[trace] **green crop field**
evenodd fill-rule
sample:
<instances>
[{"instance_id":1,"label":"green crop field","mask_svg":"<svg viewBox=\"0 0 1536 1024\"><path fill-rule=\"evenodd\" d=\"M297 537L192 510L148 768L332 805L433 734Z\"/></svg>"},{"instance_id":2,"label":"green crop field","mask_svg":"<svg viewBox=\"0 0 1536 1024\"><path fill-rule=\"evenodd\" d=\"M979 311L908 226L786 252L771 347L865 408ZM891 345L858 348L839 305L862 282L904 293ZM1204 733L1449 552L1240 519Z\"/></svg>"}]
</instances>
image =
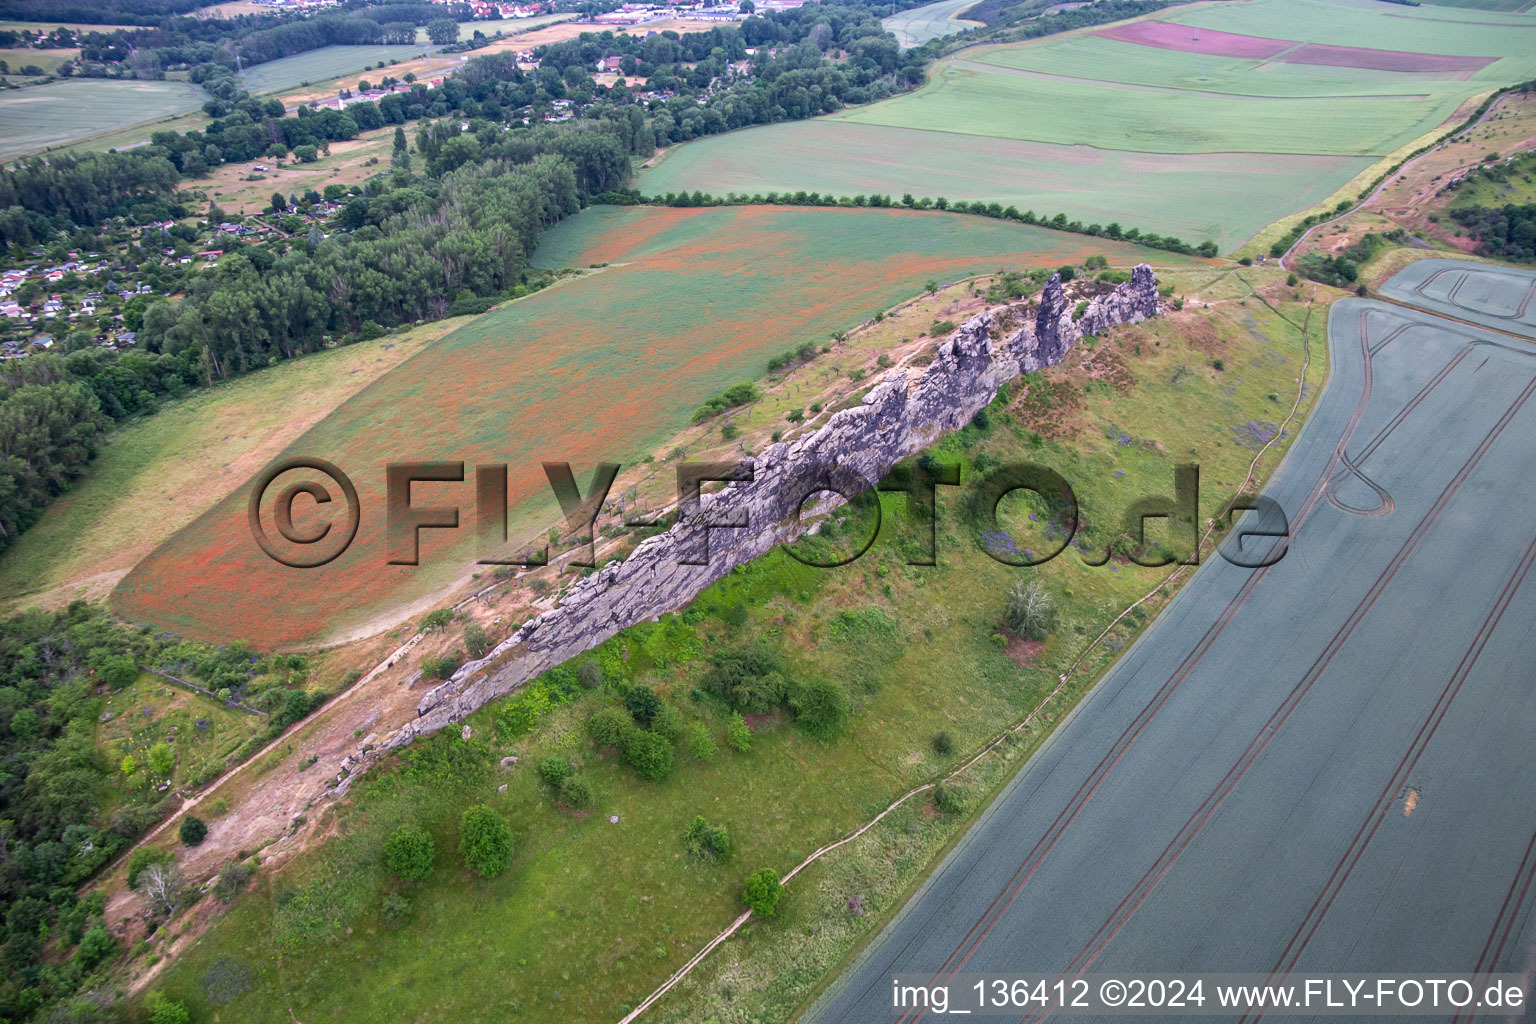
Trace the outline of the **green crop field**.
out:
<instances>
[{"instance_id":1,"label":"green crop field","mask_svg":"<svg viewBox=\"0 0 1536 1024\"><path fill-rule=\"evenodd\" d=\"M1469 56L1500 56L1516 68L1495 65L1478 75L1483 77L1496 68L1499 77L1517 81L1530 78L1536 54L1530 31L1510 31L1511 26L1527 26L1536 31L1536 16L1467 9L1451 12L1431 7L1413 7L1397 4L1385 5L1376 0L1254 0L1236 5L1207 5L1169 13L1162 20L1242 34L1345 46L1364 46L1378 49Z\"/></svg>"},{"instance_id":2,"label":"green crop field","mask_svg":"<svg viewBox=\"0 0 1536 1024\"><path fill-rule=\"evenodd\" d=\"M329 46L253 66L244 70L242 85L255 96L288 90L309 83L315 83L366 69L381 62L401 61L421 55L429 48L414 44L397 45Z\"/></svg>"},{"instance_id":3,"label":"green crop field","mask_svg":"<svg viewBox=\"0 0 1536 1024\"><path fill-rule=\"evenodd\" d=\"M1381 158L1434 132L1472 98L1497 86L1536 77L1536 24L1474 11L1464 18L1369 0L1253 0L1181 10L1165 18L1236 33L1310 42L1349 43L1437 54L1501 58L1473 73L1407 73L1211 56L1103 39L1086 30L1013 45L972 47L936 64L926 85L913 92L818 119L756 128L683 144L641 175L638 186L647 193L701 190L753 193L805 189L848 195L871 192L996 201L1091 222L1113 221L1232 248L1283 216L1319 205Z\"/></svg>"},{"instance_id":4,"label":"green crop field","mask_svg":"<svg viewBox=\"0 0 1536 1024\"><path fill-rule=\"evenodd\" d=\"M982 23L963 19L958 16L967 8L975 5L978 0L939 0L934 3L900 12L882 19L882 27L894 34L903 47L919 46L933 39L951 35Z\"/></svg>"},{"instance_id":5,"label":"green crop field","mask_svg":"<svg viewBox=\"0 0 1536 1024\"><path fill-rule=\"evenodd\" d=\"M881 535L863 558L839 570L811 569L777 552L731 574L678 614L628 630L590 654L610 680L597 690L561 690L558 680L541 681L469 718L470 741L451 729L413 747L399 767L366 774L339 808L334 840L304 863L259 873L255 887L164 973L164 990L203 1018L233 1024L294 1018L305 1021L514 1020L612 1024L739 913L742 877L760 867L781 872L870 817L907 788L935 778L1040 702L1088 639L1169 571L1121 564L1091 568L1070 553L1035 572L1006 567L986 556L957 490L944 490L935 568L910 567L901 545L913 527L904 498L886 497ZM1283 418L1301 375L1305 294L1283 287L1279 272L1202 271L1171 278L1212 306L1102 338L1078 361L1046 371L994 407L989 424L952 435L935 450L938 460L975 466L1027 459L1061 471L1105 530L1132 495L1169 493L1174 463L1199 458L1203 514L1210 515L1241 482L1254 455L1243 429ZM660 1022L782 1022L884 919L967 822L967 813L940 813L924 793L863 839L797 876L774 917L757 919L647 1015ZM714 697L690 697L713 653L757 642L780 655L793 679L830 679L847 690L854 709L845 733L821 740L775 715L754 716L750 751L725 746L725 715ZM586 737L584 720L629 683L654 687L689 725L706 729L720 750L706 761L681 746L670 778L648 783ZM959 797L977 810L1150 617L1145 608L1119 626L1048 713L961 784ZM457 850L459 813L480 801L507 817L516 835L512 865L494 880L468 875ZM997 625L1009 586L1034 576L1062 600L1061 626L1038 650L1004 642ZM434 873L418 885L389 880L379 855L386 836L401 823L418 822L436 837ZM540 780L537 764L552 754L568 759L596 796L591 810L565 810ZM720 862L688 854L681 833L696 814L728 828L733 850ZM1323 381L1321 318L1314 315L1310 387ZM1004 510L1012 529L1029 529L1022 506ZM511 772L496 767L511 752L521 759ZM1253 296L1249 283L1261 285L1274 310ZM782 423L784 403L762 413Z\"/></svg>"},{"instance_id":6,"label":"green crop field","mask_svg":"<svg viewBox=\"0 0 1536 1024\"><path fill-rule=\"evenodd\" d=\"M1170 89L1261 97L1408 97L1418 99L1430 94L1462 98L1469 92L1466 82L1438 79L1432 75L1266 61L1182 52L1075 33L1027 45L975 49L966 53L965 65L993 66L1065 77Z\"/></svg>"},{"instance_id":7,"label":"green crop field","mask_svg":"<svg viewBox=\"0 0 1536 1024\"><path fill-rule=\"evenodd\" d=\"M166 81L111 81L99 79L80 79L46 84L0 93L0 158L7 158L76 141L132 124L153 120L197 109L209 97L200 87L189 83Z\"/></svg>"},{"instance_id":8,"label":"green crop field","mask_svg":"<svg viewBox=\"0 0 1536 1024\"><path fill-rule=\"evenodd\" d=\"M980 70L981 66L949 61L934 70L928 84L917 92L831 116L836 121L1064 144L1092 141L1107 148L1154 153L1286 153L1344 156L1381 156L1426 132L1453 113L1460 99L1450 91L1426 98L1404 96L1252 97L1180 90L1160 91Z\"/></svg>"},{"instance_id":9,"label":"green crop field","mask_svg":"<svg viewBox=\"0 0 1536 1024\"><path fill-rule=\"evenodd\" d=\"M701 209L605 208L590 210L552 229L538 258L547 266L614 265L518 300L456 331L363 390L291 444L285 454L320 456L354 476L364 512L356 540L344 555L320 569L291 570L268 559L250 538L243 488L187 526L129 572L113 595L116 608L130 620L154 622L201 639L244 637L260 649L304 645L428 594L459 578L478 554L474 532L425 531L419 568L406 571L387 564L382 465L392 461L455 459L507 462L516 536L526 537L560 515L537 460L558 458L583 468L601 460L632 464L674 433L704 400L740 379L754 377L784 348L846 328L918 291L927 279L944 281L1005 266L1055 266L1101 252L1119 264L1146 257L1166 263L1195 263L1102 239L953 214L887 211L750 207Z\"/></svg>"},{"instance_id":10,"label":"green crop field","mask_svg":"<svg viewBox=\"0 0 1536 1024\"><path fill-rule=\"evenodd\" d=\"M76 59L79 55L79 49L55 49L9 48L0 50L0 61L5 62L9 70L6 74L12 77L18 76L23 66L36 66L46 74L53 74L62 63Z\"/></svg>"},{"instance_id":11,"label":"green crop field","mask_svg":"<svg viewBox=\"0 0 1536 1024\"><path fill-rule=\"evenodd\" d=\"M641 190L656 194L705 188L719 193L809 190L849 196L872 193L996 201L1047 214L1063 211L1089 224L1116 222L1197 242L1208 239L1232 248L1286 212L1311 206L1370 164L1370 158L1251 154L1150 154L953 134L935 146L935 136L924 131L817 119L710 137L678 147L638 179Z\"/></svg>"}]
</instances>

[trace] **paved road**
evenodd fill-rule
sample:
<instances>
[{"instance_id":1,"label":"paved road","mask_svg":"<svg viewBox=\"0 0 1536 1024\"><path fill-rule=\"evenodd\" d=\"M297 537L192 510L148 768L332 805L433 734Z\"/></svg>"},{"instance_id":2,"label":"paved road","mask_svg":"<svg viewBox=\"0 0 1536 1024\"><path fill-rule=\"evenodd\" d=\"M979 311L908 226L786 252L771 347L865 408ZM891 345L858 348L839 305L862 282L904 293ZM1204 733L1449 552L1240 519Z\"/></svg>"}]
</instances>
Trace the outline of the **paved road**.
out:
<instances>
[{"instance_id":1,"label":"paved road","mask_svg":"<svg viewBox=\"0 0 1536 1024\"><path fill-rule=\"evenodd\" d=\"M1223 971L1533 970L1529 884L1536 869L1536 669L1536 520L1525 510L1536 486L1536 346L1379 302L1349 299L1334 305L1330 325L1332 380L1267 492L1290 517L1292 534L1284 560L1261 572L1210 560L1144 636L1019 774L898 918L806 1017L818 1024L889 1021L890 976L897 972Z\"/></svg>"}]
</instances>

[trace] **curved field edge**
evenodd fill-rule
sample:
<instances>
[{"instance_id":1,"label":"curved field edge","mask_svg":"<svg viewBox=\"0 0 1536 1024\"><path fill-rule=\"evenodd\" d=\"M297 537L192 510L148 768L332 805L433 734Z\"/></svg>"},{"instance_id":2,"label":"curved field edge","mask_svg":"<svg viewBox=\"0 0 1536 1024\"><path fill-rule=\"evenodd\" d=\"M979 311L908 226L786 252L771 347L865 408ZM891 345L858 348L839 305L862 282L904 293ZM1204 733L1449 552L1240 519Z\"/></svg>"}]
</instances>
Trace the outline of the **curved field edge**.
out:
<instances>
[{"instance_id":1,"label":"curved field edge","mask_svg":"<svg viewBox=\"0 0 1536 1024\"><path fill-rule=\"evenodd\" d=\"M1139 575L1053 562L1051 580L1070 604L1059 636L1025 665L992 644L993 603L1016 577L957 536L954 516L940 516L942 567L925 580L881 540L866 567L839 574L807 570L775 555L711 588L689 614L628 632L591 656L621 677L657 685L691 719L720 734L713 713L685 697L701 666L697 652L762 636L790 653L797 671L846 680L858 704L849 735L829 744L763 720L748 756L725 750L711 763L681 753L673 779L650 785L587 745L580 725L594 698L546 711L532 734L503 731L531 708L532 692L489 707L470 719L471 742L444 733L420 747L419 769L367 775L326 829L343 838L289 873L268 877L170 971L164 985L176 997L204 1001L203 979L213 970L249 970L251 989L223 1019L255 1019L291 1011L301 1019L401 1020L432 1006L464 1015L513 1013L582 1021L613 1020L732 917L741 875L758 866L790 867L817 845L868 819L894 795L957 762L927 748L934 731L949 730L957 751L972 751L1038 703L1090 635L1167 571ZM1166 490L1169 462L1203 435L1212 455L1209 500L1215 504L1240 483L1253 455L1190 403L1222 420L1278 405L1263 389L1287 386L1300 364L1300 343L1232 273L1181 273L1181 292L1218 312L1182 315L1094 347L1099 360L1120 352L1149 390L1091 396L1073 439L1045 447L1090 502L1119 493L1112 465L1127 469L1126 487ZM923 833L876 832L821 867L834 872L868 843L884 852L846 868L857 889L830 890L820 867L801 873L773 922L757 922L705 965L725 975L700 1006L685 987L655 1009L659 1019L781 1019L847 951L845 939L871 924L958 823L919 804L912 819ZM397 821L427 820L439 838L435 880L406 891L412 919L395 929L379 919L378 844ZM495 882L466 882L453 853L457 808L483 799L510 816L518 833L515 866ZM529 767L551 752L576 761L599 795L595 813L575 816L554 806ZM698 812L728 825L740 848L723 866L694 862L677 847L682 826ZM996 419L989 435L947 441L937 454L968 459L1028 442ZM456 780L427 766L461 748L485 767ZM301 904L337 911L336 922L313 933L284 910ZM494 1006L432 992L430 977L459 976L465 999L496 991ZM1301 306L1269 271L1245 275L1288 310ZM1105 445L1106 413L1119 431L1160 445ZM1103 651L1110 658L1141 626L1128 619ZM522 768L498 773L495 761L509 751L520 755ZM880 613L859 626L843 612L872 605ZM646 856L612 860L614 837ZM1255 389L1238 397L1210 384L1223 372L1229 387ZM1072 368L1068 391L1099 379ZM896 650L868 643L894 628ZM886 511L899 524L902 504L892 501ZM730 624L737 606L746 608L746 622ZM1226 371L1205 364L1220 351ZM735 994L721 1013L721 991ZM1308 382L1322 379L1316 359ZM1144 364L1131 358L1140 340Z\"/></svg>"},{"instance_id":2,"label":"curved field edge","mask_svg":"<svg viewBox=\"0 0 1536 1024\"><path fill-rule=\"evenodd\" d=\"M113 605L126 618L217 642L239 634L258 647L300 647L389 627L431 603L469 576L482 553L473 529L422 531L419 566L388 565L384 466L387 462L448 460L508 464L511 538L531 537L560 516L538 462L570 461L582 477L596 461L638 462L673 435L705 400L739 380L758 377L769 359L808 340L825 339L921 289L925 279L952 280L993 269L1078 262L1096 252L1124 265L1148 258L1174 264L1199 262L1142 250L1132 245L961 215L913 211L768 208L667 209L592 208L552 229L541 261L612 264L504 306L450 334L358 393L285 448L285 454L323 457L349 474L358 488L363 518L355 541L342 557L316 570L290 569L268 559L250 538L242 492L229 495L138 564L114 590ZM472 484L439 485L420 500L448 499L472 509Z\"/></svg>"}]
</instances>

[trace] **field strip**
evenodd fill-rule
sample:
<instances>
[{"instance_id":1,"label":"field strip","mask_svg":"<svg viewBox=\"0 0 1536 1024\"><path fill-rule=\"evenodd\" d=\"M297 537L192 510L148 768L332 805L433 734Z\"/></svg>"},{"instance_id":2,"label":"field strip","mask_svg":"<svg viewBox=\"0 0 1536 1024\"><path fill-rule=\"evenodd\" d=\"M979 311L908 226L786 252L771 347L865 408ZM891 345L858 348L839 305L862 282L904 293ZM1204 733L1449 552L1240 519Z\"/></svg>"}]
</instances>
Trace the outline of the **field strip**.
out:
<instances>
[{"instance_id":1,"label":"field strip","mask_svg":"<svg viewBox=\"0 0 1536 1024\"><path fill-rule=\"evenodd\" d=\"M939 781L948 782L962 775L1008 739L1033 723L1041 712L1063 691L1091 651L1133 610L1161 592L1181 577L1188 566L1179 565L1161 581L1120 613L1107 627L1084 646L1075 660L1059 678L1058 684L1017 723L1005 729ZM617 1023L630 1024L680 982L716 948L735 934L754 914L749 910L739 916ZM1309 302L1307 317L1302 326L1303 364L1298 380L1298 390L1289 414L1271 439L1255 454L1243 483L1228 502L1227 511L1253 481L1254 474L1265 453L1284 436L1284 428L1293 422L1305 397L1311 355L1309 327L1313 307ZM816 861L862 836L913 797L934 788L938 783L930 782L910 789L858 829L810 854L780 879L781 885L787 885L796 875ZM1220 517L1209 521L1200 542L1201 549L1210 541ZM1236 275L1246 285L1247 281Z\"/></svg>"},{"instance_id":2,"label":"field strip","mask_svg":"<svg viewBox=\"0 0 1536 1024\"><path fill-rule=\"evenodd\" d=\"M1263 95L1214 89L1160 86L1076 77L966 59L955 58L949 62L952 67L975 72L1064 82L1115 90L1182 95L1193 93L1218 95L1239 100L1292 102L1299 99L1312 101L1349 100L1373 100L1394 99L1420 101L1432 99L1431 93L1334 94L1313 96Z\"/></svg>"}]
</instances>

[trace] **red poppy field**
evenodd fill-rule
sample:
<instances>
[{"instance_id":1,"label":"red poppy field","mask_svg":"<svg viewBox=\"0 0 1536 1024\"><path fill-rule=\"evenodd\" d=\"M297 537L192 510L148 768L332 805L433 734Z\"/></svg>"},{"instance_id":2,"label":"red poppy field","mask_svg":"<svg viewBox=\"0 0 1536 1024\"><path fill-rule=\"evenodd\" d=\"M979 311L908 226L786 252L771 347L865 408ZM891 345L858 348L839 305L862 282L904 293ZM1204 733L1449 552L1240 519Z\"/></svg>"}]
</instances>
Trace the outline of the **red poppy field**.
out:
<instances>
[{"instance_id":1,"label":"red poppy field","mask_svg":"<svg viewBox=\"0 0 1536 1024\"><path fill-rule=\"evenodd\" d=\"M126 618L213 642L240 637L263 649L299 648L386 628L477 570L474 464L507 463L511 535L527 539L560 517L539 462L570 461L583 488L596 461L634 463L666 443L704 400L736 381L760 377L769 358L808 340L822 340L921 290L925 280L949 281L1003 267L1057 266L1100 252L1116 264L1180 258L1102 239L953 214L888 210L772 208L659 209L595 207L552 231L537 259L547 267L609 265L493 311L428 347L344 403L272 460L298 456L328 460L355 482L360 512L356 538L338 558L318 568L289 568L260 550L246 521L252 481L214 505L136 566L113 592L114 608ZM418 565L388 565L385 468L390 462L463 461L466 481L418 483L411 489L414 506L458 506L459 530L422 530ZM333 503L321 506L302 496L293 502L293 533L308 536L321 528L320 511L340 535L341 494L326 481ZM297 472L269 487L261 521L275 538L271 504Z\"/></svg>"}]
</instances>

